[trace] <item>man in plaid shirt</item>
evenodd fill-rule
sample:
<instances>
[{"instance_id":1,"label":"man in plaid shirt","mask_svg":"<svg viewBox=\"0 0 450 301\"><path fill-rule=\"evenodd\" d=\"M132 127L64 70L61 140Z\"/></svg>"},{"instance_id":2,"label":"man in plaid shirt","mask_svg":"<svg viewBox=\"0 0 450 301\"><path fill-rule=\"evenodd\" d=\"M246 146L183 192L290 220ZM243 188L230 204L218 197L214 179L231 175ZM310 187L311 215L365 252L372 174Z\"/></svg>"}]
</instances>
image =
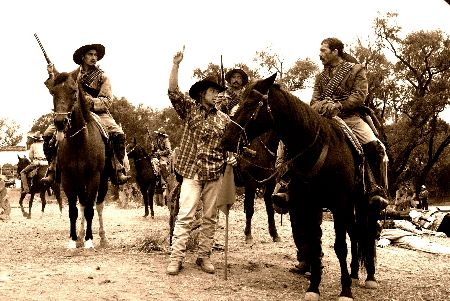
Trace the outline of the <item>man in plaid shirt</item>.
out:
<instances>
[{"instance_id":1,"label":"man in plaid shirt","mask_svg":"<svg viewBox=\"0 0 450 301\"><path fill-rule=\"evenodd\" d=\"M173 59L173 65L170 76L168 94L174 108L179 116L184 122L179 154L176 159L175 169L183 178L180 195L180 207L174 229L170 259L167 269L167 274L174 275L178 274L182 266L185 256L186 247L197 206L201 200L203 209L203 216L200 228L197 264L207 273L214 273L215 270L210 258L217 219L217 210L216 201L219 190L220 178L224 171L226 163L236 165L236 159L232 156L227 158L226 153L219 144L226 125L230 119L226 114L216 109L215 102L218 93L224 91L224 87L211 80L201 80L192 85L189 91L190 99L178 89L178 71L179 65L183 58L183 52L177 52Z\"/></svg>"}]
</instances>

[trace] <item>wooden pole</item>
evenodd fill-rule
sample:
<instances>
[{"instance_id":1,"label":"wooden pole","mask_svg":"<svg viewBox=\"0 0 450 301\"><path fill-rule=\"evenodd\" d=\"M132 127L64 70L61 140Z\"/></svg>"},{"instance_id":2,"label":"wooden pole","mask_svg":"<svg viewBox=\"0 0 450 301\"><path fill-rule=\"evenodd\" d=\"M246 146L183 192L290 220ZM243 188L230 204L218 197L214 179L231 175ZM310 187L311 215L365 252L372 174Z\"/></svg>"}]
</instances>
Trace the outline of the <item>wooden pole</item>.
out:
<instances>
[{"instance_id":1,"label":"wooden pole","mask_svg":"<svg viewBox=\"0 0 450 301\"><path fill-rule=\"evenodd\" d=\"M228 221L229 215L229 209L227 204L226 207L227 205L226 215L225 213L226 218L225 223L226 221L225 228L225 262L224 275L224 279L227 280L227 276L228 266L227 262L228 246L228 229L229 219Z\"/></svg>"}]
</instances>

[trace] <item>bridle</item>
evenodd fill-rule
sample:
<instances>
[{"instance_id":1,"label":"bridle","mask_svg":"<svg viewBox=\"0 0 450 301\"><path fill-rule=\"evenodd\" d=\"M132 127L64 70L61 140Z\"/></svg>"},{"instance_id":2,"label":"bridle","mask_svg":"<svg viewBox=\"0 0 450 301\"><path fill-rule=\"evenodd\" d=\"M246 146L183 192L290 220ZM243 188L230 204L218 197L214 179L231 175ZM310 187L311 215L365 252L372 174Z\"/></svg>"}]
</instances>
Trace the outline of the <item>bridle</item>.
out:
<instances>
[{"instance_id":1,"label":"bridle","mask_svg":"<svg viewBox=\"0 0 450 301\"><path fill-rule=\"evenodd\" d=\"M266 95L254 89L250 92L259 96L259 100L258 105L251 116L243 126L232 120L232 123L236 125L240 128L240 134L237 146L237 153L238 157L242 157L240 150L241 143L245 143L249 145L248 137L246 132L246 128L251 121L255 120L264 104L266 105L266 110L273 124L275 124L275 120L271 108L269 101L269 90ZM252 177L258 184L263 184L269 181L281 173L281 176L293 167L295 161L305 154L309 150L314 146L318 140L322 128L318 127L313 140L307 147L299 152L276 168L274 173L264 180L257 180ZM318 158L315 163L303 177L311 177L318 173L323 165L328 154L329 144L325 143ZM246 145L241 148L245 150Z\"/></svg>"},{"instance_id":2,"label":"bridle","mask_svg":"<svg viewBox=\"0 0 450 301\"><path fill-rule=\"evenodd\" d=\"M131 154L135 151L138 146L137 142L128 152L127 150L127 156L131 156L129 155ZM149 156L148 154L144 156L139 158L134 158L132 159L136 162L138 162L144 159L149 158L150 158L150 154Z\"/></svg>"},{"instance_id":3,"label":"bridle","mask_svg":"<svg viewBox=\"0 0 450 301\"><path fill-rule=\"evenodd\" d=\"M70 135L68 135L68 131L72 128L72 121L71 123L74 104L78 101L79 103L79 91L77 88L76 99L73 103L70 108L71 109L66 112L53 112L53 116L54 120L57 116L64 116L63 122L64 126L63 133L64 133L66 138L72 138L79 134L80 133L85 129L87 128L87 124L84 120L83 126Z\"/></svg>"}]
</instances>

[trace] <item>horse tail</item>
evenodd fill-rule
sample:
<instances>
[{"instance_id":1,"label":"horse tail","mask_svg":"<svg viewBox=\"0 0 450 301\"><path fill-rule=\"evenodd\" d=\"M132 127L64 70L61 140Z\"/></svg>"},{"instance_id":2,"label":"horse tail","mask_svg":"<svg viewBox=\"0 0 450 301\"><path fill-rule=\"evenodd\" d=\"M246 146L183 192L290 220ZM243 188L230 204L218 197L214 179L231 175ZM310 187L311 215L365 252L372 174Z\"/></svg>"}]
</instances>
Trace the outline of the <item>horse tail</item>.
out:
<instances>
[{"instance_id":1,"label":"horse tail","mask_svg":"<svg viewBox=\"0 0 450 301\"><path fill-rule=\"evenodd\" d=\"M362 192L355 205L355 218L356 226L355 228L357 240L357 250L359 265L366 270L368 275L375 275L376 251L376 241L378 233L378 226L379 212L373 209L369 206L367 197Z\"/></svg>"}]
</instances>

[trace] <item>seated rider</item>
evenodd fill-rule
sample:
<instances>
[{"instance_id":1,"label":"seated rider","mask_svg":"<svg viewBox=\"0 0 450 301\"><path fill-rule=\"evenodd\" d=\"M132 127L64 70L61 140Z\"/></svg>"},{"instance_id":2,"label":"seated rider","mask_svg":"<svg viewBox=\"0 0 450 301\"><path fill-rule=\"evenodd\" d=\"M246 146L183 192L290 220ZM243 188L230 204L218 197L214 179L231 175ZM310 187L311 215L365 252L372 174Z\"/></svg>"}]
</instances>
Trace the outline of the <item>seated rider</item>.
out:
<instances>
[{"instance_id":1,"label":"seated rider","mask_svg":"<svg viewBox=\"0 0 450 301\"><path fill-rule=\"evenodd\" d=\"M113 95L109 78L97 65L97 61L101 60L105 53L105 47L100 44L91 44L82 46L75 51L73 55L73 60L79 67L70 74L76 74L77 82L81 82L86 101L91 104L91 111L96 118L101 124L109 136L110 142L112 140L113 150L118 163L113 165L116 170L118 185L125 184L130 177L125 174L125 170L123 165L125 154L125 145L126 139L122 129L113 118L109 110L112 104L113 99ZM41 180L45 183L49 184L55 179L56 161L53 156L49 169L48 176ZM47 69L50 77L45 81L46 86L49 86L58 73L52 64L48 64ZM50 136L56 129L53 127L49 127L46 132L46 136ZM56 143L54 138L49 141ZM112 156L111 160L114 160L114 156ZM55 156L56 152L52 154Z\"/></svg>"},{"instance_id":2,"label":"seated rider","mask_svg":"<svg viewBox=\"0 0 450 301\"><path fill-rule=\"evenodd\" d=\"M32 135L28 137L31 143L29 147L29 154L30 164L21 171L20 174L22 184L22 188L23 192L28 193L30 192L29 188L28 179L28 174L40 166L47 166L48 164L44 152L43 147L43 143L42 134L38 131Z\"/></svg>"},{"instance_id":3,"label":"seated rider","mask_svg":"<svg viewBox=\"0 0 450 301\"><path fill-rule=\"evenodd\" d=\"M311 103L312 108L325 117L330 118L336 115L342 119L353 132L361 144L365 155L367 159L372 173L369 177L370 194L369 203L373 206L383 209L388 205L387 196L387 159L384 146L376 136L376 129L371 127L371 123L366 122L363 118L367 119L363 112L364 106L364 102L368 93L368 83L364 66L358 63L356 59L347 54L343 50L344 45L338 38L328 38L322 41L320 49L320 59L324 65L324 69L316 78Z\"/></svg>"}]
</instances>

